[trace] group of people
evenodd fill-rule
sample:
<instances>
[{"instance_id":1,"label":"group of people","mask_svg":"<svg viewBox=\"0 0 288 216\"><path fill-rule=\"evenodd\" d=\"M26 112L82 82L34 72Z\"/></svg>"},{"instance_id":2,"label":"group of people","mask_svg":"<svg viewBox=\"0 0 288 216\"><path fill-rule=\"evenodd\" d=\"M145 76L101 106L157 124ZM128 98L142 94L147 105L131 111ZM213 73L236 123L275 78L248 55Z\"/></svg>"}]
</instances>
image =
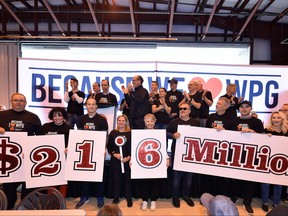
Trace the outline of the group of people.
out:
<instances>
[{"instance_id":1,"label":"group of people","mask_svg":"<svg viewBox=\"0 0 288 216\"><path fill-rule=\"evenodd\" d=\"M177 90L178 81L174 78L168 81L170 85L169 92L164 88L159 88L159 84L155 81L151 82L151 92L143 87L144 80L139 74L132 78L132 83L121 87L124 98L121 102L120 109L123 113L116 118L116 128L108 134L107 145L108 152L111 156L110 163L113 185L113 203L117 204L121 196L120 192L123 187L128 207L133 207L131 185L131 129L166 129L167 138L172 140L171 154L167 155L166 161L167 167L172 167L172 202L174 207L179 208L181 196L190 207L194 206L194 202L190 197L191 188L193 179L193 172L186 172L173 170L176 141L181 135L178 131L178 125L184 125L212 128L218 130L232 130L244 133L267 133L268 135L287 136L288 104L284 104L281 110L273 112L265 129L261 120L251 115L252 109L251 102L235 96L237 87L234 83L227 86L225 95L220 96L216 104L216 113L209 114L209 108L213 103L213 98L211 92L203 88L201 81L192 79L188 84L188 92ZM1 135L7 131L24 131L31 135L65 134L65 146L68 146L69 131L76 125L79 130L108 131L108 125L106 117L97 113L97 107L118 106L117 97L109 91L109 80L101 80L102 92L99 83L95 83L86 100L85 94L78 89L78 82L77 78L70 78L71 91L67 81L64 99L68 104L67 109L58 107L52 108L48 116L51 121L42 125L38 116L26 110L26 97L20 93L14 93L11 97L11 109L0 112L0 131ZM255 183L250 181L230 179L222 177L203 175L201 178L218 189L217 194L228 195L234 203L241 196L247 213L253 214L251 205ZM144 212L149 206L153 212L156 208L157 191L162 179L141 179L141 186L143 190L141 194L142 201L141 208ZM4 183L3 187L8 199L8 208L13 209L17 197L16 192L18 186L22 183L22 198L30 191L25 188L25 181L16 183ZM80 201L76 204L76 208L82 208L89 200L89 182L80 182L81 194ZM268 203L270 184L262 184L262 208L265 212L269 212ZM97 204L99 208L104 206L104 182L97 182ZM279 205L281 197L282 185L273 185L273 206ZM124 141L121 150L117 144L119 136ZM66 185L59 188L65 197L67 190ZM84 104L88 114L84 114ZM125 172L120 171L122 165ZM230 188L227 192L227 182ZM152 203L148 204L150 198ZM240 115L236 116L239 110Z\"/></svg>"}]
</instances>

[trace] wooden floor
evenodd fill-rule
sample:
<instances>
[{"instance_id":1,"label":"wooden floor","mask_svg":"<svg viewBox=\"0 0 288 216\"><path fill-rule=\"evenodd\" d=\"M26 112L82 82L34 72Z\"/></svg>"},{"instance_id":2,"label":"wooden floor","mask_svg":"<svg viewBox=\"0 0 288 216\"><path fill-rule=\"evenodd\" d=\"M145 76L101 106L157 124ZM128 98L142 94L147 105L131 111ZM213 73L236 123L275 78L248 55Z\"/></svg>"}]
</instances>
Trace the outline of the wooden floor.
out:
<instances>
[{"instance_id":1,"label":"wooden floor","mask_svg":"<svg viewBox=\"0 0 288 216\"><path fill-rule=\"evenodd\" d=\"M134 216L140 215L138 216L145 215L162 216L173 215L177 216L184 215L186 216L191 215L203 216L207 215L206 213L206 209L200 204L199 199L193 199L195 206L191 207L186 204L185 201L181 200L181 204L180 208L176 208L172 206L171 199L159 199L156 201L157 205L157 209L154 211L150 211L149 207L146 211L141 211L140 207L142 200L140 199L133 199L133 207L129 209L126 205L126 200L120 200L120 203L118 205L122 211L123 216L133 215ZM98 211L96 198L90 198L90 200L83 208L86 212L86 216L96 216ZM265 212L261 208L261 200L254 198L253 201L252 206L254 210L254 216L266 216ZM75 208L76 203L79 201L79 198L66 198L67 208ZM239 212L240 216L246 216L248 215L245 211L242 205L242 199L240 199L236 202ZM105 203L111 203L112 199L105 199ZM288 203L282 202L280 204L288 205ZM272 208L272 203L269 203L269 208Z\"/></svg>"}]
</instances>

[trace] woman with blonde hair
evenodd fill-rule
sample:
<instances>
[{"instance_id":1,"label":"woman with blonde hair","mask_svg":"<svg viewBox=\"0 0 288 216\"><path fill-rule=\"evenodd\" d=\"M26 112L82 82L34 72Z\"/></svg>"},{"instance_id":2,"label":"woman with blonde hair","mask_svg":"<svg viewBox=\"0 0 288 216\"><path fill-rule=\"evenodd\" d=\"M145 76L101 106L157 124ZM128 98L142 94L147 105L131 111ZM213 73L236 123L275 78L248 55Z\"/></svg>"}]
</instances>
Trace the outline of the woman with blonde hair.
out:
<instances>
[{"instance_id":1,"label":"woman with blonde hair","mask_svg":"<svg viewBox=\"0 0 288 216\"><path fill-rule=\"evenodd\" d=\"M131 195L131 173L130 169L129 162L131 158L131 132L128 117L123 114L117 117L117 125L115 129L110 132L108 139L107 150L111 156L110 165L112 172L112 177L114 192L113 190L114 195L113 204L119 204L120 190L124 184L125 191L125 195L127 202L127 207L132 207L133 205Z\"/></svg>"},{"instance_id":2,"label":"woman with blonde hair","mask_svg":"<svg viewBox=\"0 0 288 216\"><path fill-rule=\"evenodd\" d=\"M264 131L269 136L275 135L278 136L288 136L287 129L287 121L285 113L284 113L280 111L274 111L276 112L272 112L267 125ZM262 186L262 210L266 212L270 211L269 210L268 203L270 184L263 183ZM282 187L281 185L273 185L273 207L279 205L281 197Z\"/></svg>"},{"instance_id":3,"label":"woman with blonde hair","mask_svg":"<svg viewBox=\"0 0 288 216\"><path fill-rule=\"evenodd\" d=\"M141 205L141 210L146 211L148 207L148 202L150 197L151 202L150 207L151 212L156 210L156 199L158 198L159 194L159 188L161 187L162 179L156 178L150 178L148 179L142 179L140 180L141 184L141 197L143 201ZM154 129L155 129L156 119L155 115L150 113L144 116L145 128L149 130ZM166 159L166 166L168 167L170 163L170 159L167 154Z\"/></svg>"}]
</instances>

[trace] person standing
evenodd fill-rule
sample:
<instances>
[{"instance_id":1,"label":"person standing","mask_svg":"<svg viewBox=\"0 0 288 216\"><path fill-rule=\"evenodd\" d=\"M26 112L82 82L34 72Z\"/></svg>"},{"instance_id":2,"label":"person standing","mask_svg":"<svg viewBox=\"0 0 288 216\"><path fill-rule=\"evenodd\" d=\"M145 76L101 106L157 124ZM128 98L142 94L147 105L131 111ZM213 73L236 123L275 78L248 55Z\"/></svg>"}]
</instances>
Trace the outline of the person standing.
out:
<instances>
[{"instance_id":1,"label":"person standing","mask_svg":"<svg viewBox=\"0 0 288 216\"><path fill-rule=\"evenodd\" d=\"M70 129L73 129L64 121L66 121L68 116L66 110L63 108L59 107L55 107L50 110L48 117L53 122L46 123L40 128L41 134L42 135L51 135L62 134L64 135L65 143L65 150L68 146L68 141L69 133ZM64 198L66 197L68 186L66 185L61 185L57 187Z\"/></svg>"},{"instance_id":2,"label":"person standing","mask_svg":"<svg viewBox=\"0 0 288 216\"><path fill-rule=\"evenodd\" d=\"M35 114L26 110L25 108L27 104L26 98L23 94L19 93L13 93L10 99L11 109L0 112L0 134L4 134L5 131L10 132L27 132L28 136L39 135L40 133L41 122L38 116ZM7 209L13 209L17 198L17 189L19 185L22 185L21 199L23 199L27 194L34 189L26 189L25 182L16 182L12 183L3 183L3 189L7 197L8 201L8 205Z\"/></svg>"},{"instance_id":3,"label":"person standing","mask_svg":"<svg viewBox=\"0 0 288 216\"><path fill-rule=\"evenodd\" d=\"M180 138L181 134L177 131L179 125L181 125L200 126L200 122L199 119L194 119L190 117L190 111L191 113L190 105L186 103L182 103L179 108L180 112L179 118L176 118L170 121L166 130L168 139L173 139L172 143L171 152L171 161L172 167L173 169L174 161L174 157L176 144L176 140ZM194 206L194 203L190 196L192 181L193 174L189 172L188 172L173 170L172 189L172 193L173 199L172 199L174 207L179 208L180 206L180 189L182 185L182 196L184 201L190 206Z\"/></svg>"},{"instance_id":4,"label":"person standing","mask_svg":"<svg viewBox=\"0 0 288 216\"><path fill-rule=\"evenodd\" d=\"M142 76L138 75L134 76L132 81L132 85L129 83L126 89L124 86L121 87L126 101L130 106L131 125L133 129L143 129L145 128L144 117L151 109L151 105L149 101L149 94L147 90L143 86L143 80Z\"/></svg>"},{"instance_id":5,"label":"person standing","mask_svg":"<svg viewBox=\"0 0 288 216\"><path fill-rule=\"evenodd\" d=\"M230 105L230 101L225 97L220 97L217 102L216 107L216 113L212 113L208 115L206 123L206 127L209 128L213 128L219 130L233 130L233 127L234 119L227 115L227 112L226 112Z\"/></svg>"},{"instance_id":6,"label":"person standing","mask_svg":"<svg viewBox=\"0 0 288 216\"><path fill-rule=\"evenodd\" d=\"M159 196L159 189L161 186L162 181L163 183L163 179L155 178L150 178L146 179L140 179L141 191L141 200L142 198L141 210L146 211L148 207L148 202L150 197L151 203L150 208L151 212L156 210L156 200ZM155 114L147 113L144 118L145 124L146 129L151 130L155 129L156 117L153 115ZM166 166L167 168L170 164L170 159L167 153L166 158Z\"/></svg>"},{"instance_id":7,"label":"person standing","mask_svg":"<svg viewBox=\"0 0 288 216\"><path fill-rule=\"evenodd\" d=\"M226 90L226 94L219 97L225 97L230 100L230 106L228 110L227 111L228 115L231 115L233 117L237 117L237 112L239 105L239 103L244 99L241 97L239 97L239 100L236 96L236 91L237 85L235 84L231 84L231 83L227 85Z\"/></svg>"},{"instance_id":8,"label":"person standing","mask_svg":"<svg viewBox=\"0 0 288 216\"><path fill-rule=\"evenodd\" d=\"M120 191L123 185L125 189L125 195L127 202L127 207L132 207L133 205L131 194L131 172L129 164L131 157L131 132L129 124L128 116L122 114L117 117L117 125L116 129L112 130L109 135L108 138L107 148L108 152L111 156L110 165L111 163L112 175L113 187L114 191L113 192L113 204L119 204ZM123 166L123 172L121 167L121 166Z\"/></svg>"},{"instance_id":9,"label":"person standing","mask_svg":"<svg viewBox=\"0 0 288 216\"><path fill-rule=\"evenodd\" d=\"M251 115L252 107L252 105L250 101L245 100L240 103L239 102L239 106L240 116L235 119L234 129L235 131L239 131L242 133L264 133L264 128L261 120L260 120L256 118ZM240 193L241 191L243 199L243 204L247 213L252 214L254 213L254 211L251 205L251 204L253 197L254 185L255 183L251 181L233 179L231 183L232 187L231 192L233 193L231 199L236 202L237 198Z\"/></svg>"},{"instance_id":10,"label":"person standing","mask_svg":"<svg viewBox=\"0 0 288 216\"><path fill-rule=\"evenodd\" d=\"M108 80L102 80L101 83L102 92L98 93L95 98L99 108L110 106L118 106L118 102L116 96L113 94L109 92L110 85Z\"/></svg>"},{"instance_id":11,"label":"person standing","mask_svg":"<svg viewBox=\"0 0 288 216\"><path fill-rule=\"evenodd\" d=\"M89 90L89 96L88 94L87 99L91 97L95 99L96 99L96 95L99 93L100 93L101 90L100 85L98 82L94 82L92 86L92 90Z\"/></svg>"},{"instance_id":12,"label":"person standing","mask_svg":"<svg viewBox=\"0 0 288 216\"><path fill-rule=\"evenodd\" d=\"M203 85L201 81L197 81L196 83L196 87L197 91L200 95L202 100L201 101L201 105L199 111L200 126L203 127L207 126L206 125L207 118L209 114L209 110L213 103L212 93L206 89L204 91L203 86Z\"/></svg>"},{"instance_id":13,"label":"person standing","mask_svg":"<svg viewBox=\"0 0 288 216\"><path fill-rule=\"evenodd\" d=\"M275 136L288 136L287 129L286 124L287 126L287 121L285 113L278 111L274 111L276 112L272 112L268 122L267 126L264 130L266 134ZM262 210L266 212L270 211L269 210L268 204L270 188L270 184L264 183L263 182L261 186L262 190ZM273 207L277 207L280 203L281 198L282 186L280 185L273 185Z\"/></svg>"},{"instance_id":14,"label":"person standing","mask_svg":"<svg viewBox=\"0 0 288 216\"><path fill-rule=\"evenodd\" d=\"M206 128L212 128L218 130L216 131L227 130L233 130L233 122L235 121L235 117L234 119L229 116L228 116L226 111L229 107L230 106L230 102L227 98L223 97L220 97L217 102L216 107L216 113L211 113L207 118L206 124ZM199 178L200 185L200 188L204 190L201 192L209 191L214 194L230 195L229 194L229 192L230 178L202 174L198 174Z\"/></svg>"},{"instance_id":15,"label":"person standing","mask_svg":"<svg viewBox=\"0 0 288 216\"><path fill-rule=\"evenodd\" d=\"M174 78L173 78L167 82L170 84L170 90L167 92L166 97L166 102L169 107L171 107L171 112L169 116L170 120L174 118L180 117L179 116L179 105L181 101L182 101L184 97L181 91L177 90L178 82L178 80Z\"/></svg>"},{"instance_id":16,"label":"person standing","mask_svg":"<svg viewBox=\"0 0 288 216\"><path fill-rule=\"evenodd\" d=\"M104 116L97 113L97 104L95 99L91 98L88 98L86 102L87 114L84 115L80 117L79 121L79 125L81 130L102 131L108 131L108 124L106 119ZM76 208L78 209L83 207L89 200L89 182L81 182L81 196L80 201L76 204ZM98 208L101 208L104 204L104 183L102 182L97 182L97 204Z\"/></svg>"},{"instance_id":17,"label":"person standing","mask_svg":"<svg viewBox=\"0 0 288 216\"><path fill-rule=\"evenodd\" d=\"M167 92L165 88L160 88L159 91L159 98L155 100L152 106L152 113L154 113L157 120L156 127L158 129L166 129L169 122L169 115L171 112L171 107L168 106L165 99ZM145 119L144 120L145 122ZM146 126L147 128L147 125Z\"/></svg>"},{"instance_id":18,"label":"person standing","mask_svg":"<svg viewBox=\"0 0 288 216\"><path fill-rule=\"evenodd\" d=\"M149 100L151 104L153 104L155 100L159 98L159 92L158 94L159 85L157 81L152 81L151 83L149 95Z\"/></svg>"},{"instance_id":19,"label":"person standing","mask_svg":"<svg viewBox=\"0 0 288 216\"><path fill-rule=\"evenodd\" d=\"M194 80L191 80L188 85L188 91L190 92L183 91L184 99L179 104L186 103L190 104L190 110L191 108L190 117L195 118L199 118L199 111L201 106L201 102L202 100L201 95L197 92L196 83Z\"/></svg>"},{"instance_id":20,"label":"person standing","mask_svg":"<svg viewBox=\"0 0 288 216\"><path fill-rule=\"evenodd\" d=\"M80 128L79 123L79 119L84 113L83 104L85 96L84 92L80 91L78 88L78 80L75 78L71 78L70 81L70 85L72 89L72 90L68 92L68 82L66 82L66 90L64 94L64 100L67 104L68 102L67 111L68 115L67 122L73 129L75 124L76 124L77 128Z\"/></svg>"}]
</instances>

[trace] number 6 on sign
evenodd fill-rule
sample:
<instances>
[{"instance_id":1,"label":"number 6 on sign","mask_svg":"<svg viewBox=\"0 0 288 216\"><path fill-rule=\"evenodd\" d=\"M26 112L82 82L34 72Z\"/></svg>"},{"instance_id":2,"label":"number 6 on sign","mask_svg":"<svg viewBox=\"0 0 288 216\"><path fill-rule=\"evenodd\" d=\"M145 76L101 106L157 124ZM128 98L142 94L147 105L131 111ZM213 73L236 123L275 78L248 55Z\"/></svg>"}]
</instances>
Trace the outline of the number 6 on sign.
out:
<instances>
[{"instance_id":1,"label":"number 6 on sign","mask_svg":"<svg viewBox=\"0 0 288 216\"><path fill-rule=\"evenodd\" d=\"M155 129L153 130L132 130L132 141L131 158L132 162L131 171L131 178L134 179L159 178L167 178L166 155L167 157L166 146L166 130L159 130Z\"/></svg>"},{"instance_id":2,"label":"number 6 on sign","mask_svg":"<svg viewBox=\"0 0 288 216\"><path fill-rule=\"evenodd\" d=\"M148 169L156 168L160 164L163 159L161 152L160 153L161 144L158 140L150 138L148 138L139 143L136 149L137 158L136 156L137 161L139 164L141 166Z\"/></svg>"}]
</instances>

